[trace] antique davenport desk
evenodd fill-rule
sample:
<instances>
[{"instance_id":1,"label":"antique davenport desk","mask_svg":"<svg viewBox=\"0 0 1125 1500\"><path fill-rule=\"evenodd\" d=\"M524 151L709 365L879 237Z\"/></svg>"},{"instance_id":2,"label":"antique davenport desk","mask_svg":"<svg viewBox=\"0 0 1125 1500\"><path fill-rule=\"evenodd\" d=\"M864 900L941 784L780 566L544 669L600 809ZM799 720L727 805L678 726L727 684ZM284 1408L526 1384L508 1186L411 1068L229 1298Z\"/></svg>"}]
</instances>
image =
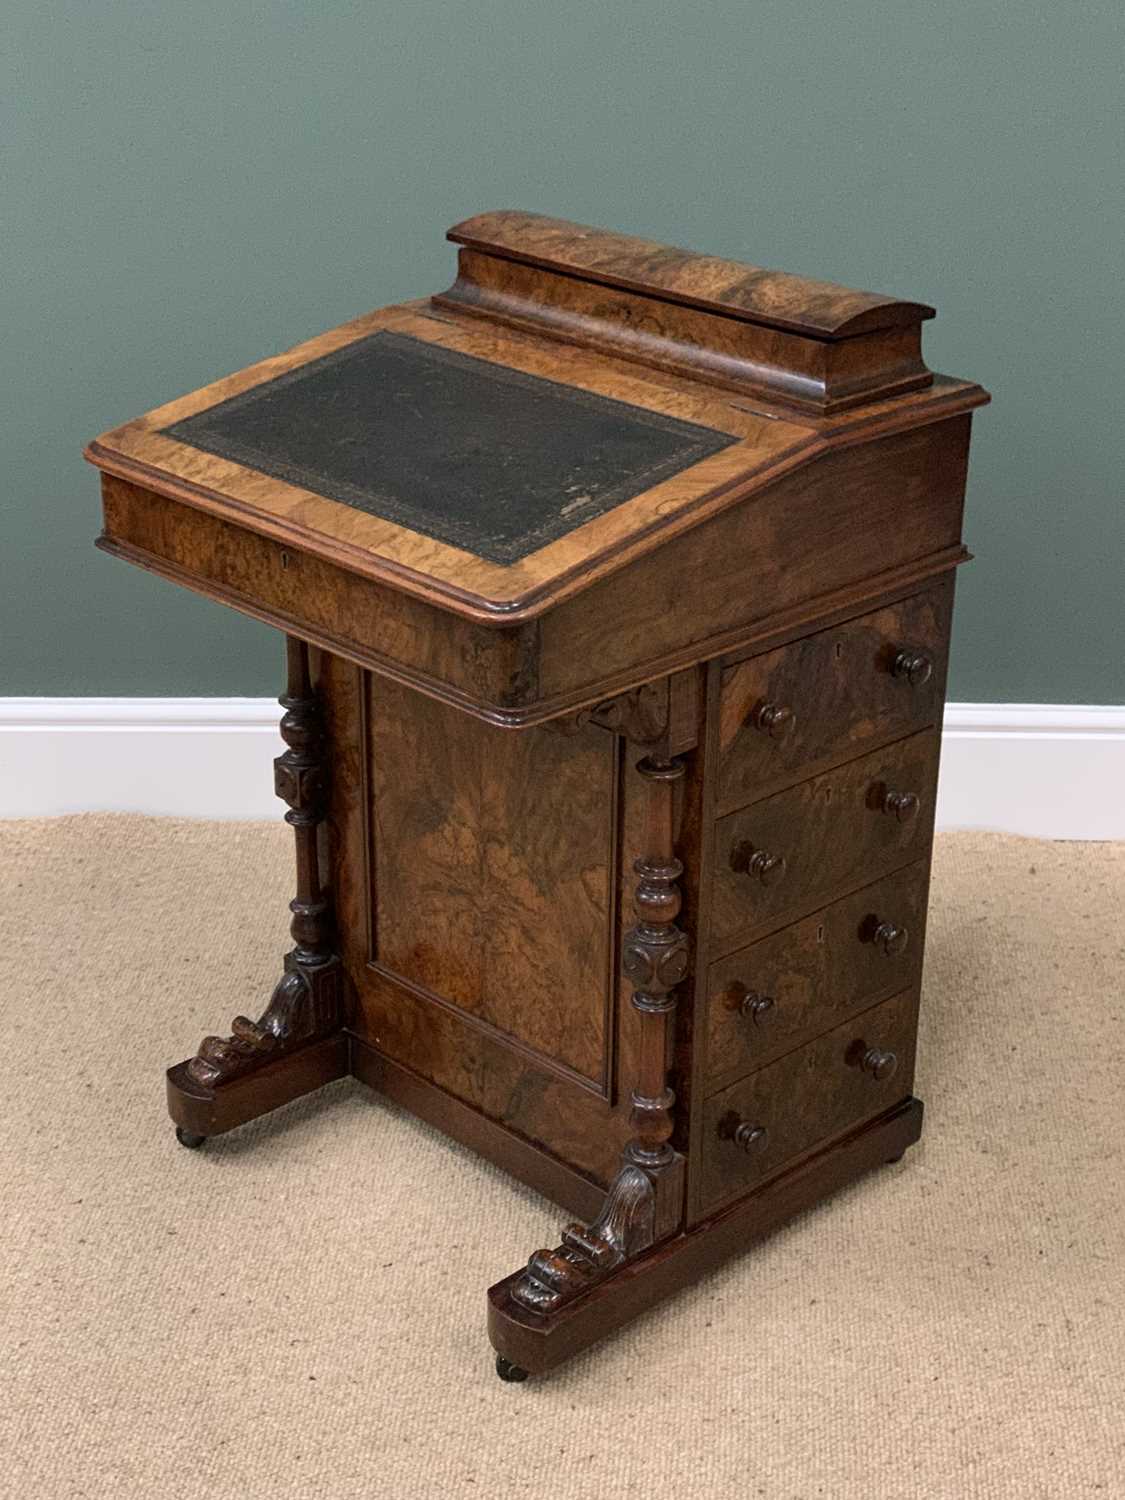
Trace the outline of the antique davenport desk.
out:
<instances>
[{"instance_id":1,"label":"antique davenport desk","mask_svg":"<svg viewBox=\"0 0 1125 1500\"><path fill-rule=\"evenodd\" d=\"M181 1143L192 1147L349 1072L551 1196L581 1220L488 1292L489 1332L504 1379L548 1370L857 1174L898 1157L920 1134L922 1107L911 1092L945 669L972 414L989 397L979 386L930 373L921 359L921 325L933 309L524 213L497 212L455 226L459 271L448 292L373 312L108 432L87 449L102 475L105 550L279 627L287 637L288 673L275 782L297 845L292 951L258 1020L240 1016L168 1073L168 1101Z\"/></svg>"}]
</instances>

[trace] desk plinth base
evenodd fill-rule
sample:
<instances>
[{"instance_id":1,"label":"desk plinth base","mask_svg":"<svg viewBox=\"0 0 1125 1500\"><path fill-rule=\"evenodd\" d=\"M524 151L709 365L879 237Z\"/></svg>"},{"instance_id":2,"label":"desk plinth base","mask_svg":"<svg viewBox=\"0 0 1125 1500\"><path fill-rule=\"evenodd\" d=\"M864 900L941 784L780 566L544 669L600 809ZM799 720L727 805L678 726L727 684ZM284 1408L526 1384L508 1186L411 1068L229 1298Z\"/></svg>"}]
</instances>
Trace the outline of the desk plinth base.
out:
<instances>
[{"instance_id":1,"label":"desk plinth base","mask_svg":"<svg viewBox=\"0 0 1125 1500\"><path fill-rule=\"evenodd\" d=\"M512 1295L528 1273L522 1268L488 1289L488 1334L504 1380L545 1373L585 1350L782 1225L787 1220L879 1165L897 1160L922 1134L923 1103L913 1097L802 1161L706 1222L661 1240L645 1253L626 1259L606 1277L550 1313L533 1313ZM173 1121L189 1136L205 1137L223 1133L348 1074L494 1157L478 1134L486 1122L341 1031L300 1048L227 1083L207 1090L190 1077L187 1060L168 1070L168 1102ZM522 1158L507 1161L516 1176L593 1217L600 1191L530 1145Z\"/></svg>"},{"instance_id":2,"label":"desk plinth base","mask_svg":"<svg viewBox=\"0 0 1125 1500\"><path fill-rule=\"evenodd\" d=\"M504 1380L544 1373L602 1339L767 1234L793 1216L870 1169L895 1160L921 1136L923 1104L914 1097L793 1167L711 1220L660 1243L643 1256L624 1262L612 1275L594 1285L587 1293L546 1314L532 1313L512 1295L525 1273L519 1271L491 1287L488 1293L488 1332Z\"/></svg>"},{"instance_id":3,"label":"desk plinth base","mask_svg":"<svg viewBox=\"0 0 1125 1500\"><path fill-rule=\"evenodd\" d=\"M188 1071L192 1058L184 1061L167 1070L167 1094L169 1113L175 1125L188 1136L204 1138L222 1134L343 1076L350 1072L347 1035L340 1031L281 1056L244 1075L214 1087L204 1087L194 1080Z\"/></svg>"}]
</instances>

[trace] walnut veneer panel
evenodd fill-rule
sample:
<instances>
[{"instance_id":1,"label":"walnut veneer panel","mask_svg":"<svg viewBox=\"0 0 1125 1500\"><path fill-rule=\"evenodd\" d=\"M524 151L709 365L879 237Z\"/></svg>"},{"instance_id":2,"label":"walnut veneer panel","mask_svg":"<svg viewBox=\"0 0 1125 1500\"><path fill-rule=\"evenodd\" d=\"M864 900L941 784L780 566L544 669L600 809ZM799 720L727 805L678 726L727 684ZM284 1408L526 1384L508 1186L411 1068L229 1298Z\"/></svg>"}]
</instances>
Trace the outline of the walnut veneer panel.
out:
<instances>
[{"instance_id":1,"label":"walnut veneer panel","mask_svg":"<svg viewBox=\"0 0 1125 1500\"><path fill-rule=\"evenodd\" d=\"M437 302L548 331L568 341L613 349L652 366L705 373L709 379L819 412L835 411L883 396L930 386L933 377L921 359L921 322L934 314L930 307L663 245L539 215L508 211L479 215L452 228L448 237L466 247L459 252L457 281Z\"/></svg>"},{"instance_id":2,"label":"walnut veneer panel","mask_svg":"<svg viewBox=\"0 0 1125 1500\"><path fill-rule=\"evenodd\" d=\"M948 560L959 548L969 431L968 418L956 418L824 457L684 535L545 616L541 623L539 691L545 697L655 665L691 660L711 640L722 650L724 635L800 612L815 618L817 601L846 586L869 580L874 593L879 576L931 558Z\"/></svg>"},{"instance_id":3,"label":"walnut veneer panel","mask_svg":"<svg viewBox=\"0 0 1125 1500\"><path fill-rule=\"evenodd\" d=\"M500 709L526 700L534 682L535 627L485 627L444 613L420 599L375 585L324 559L241 527L206 512L107 474L102 476L105 523L100 545L134 563L277 626L298 631L334 652L409 678L421 688L473 706L490 703Z\"/></svg>"},{"instance_id":4,"label":"walnut veneer panel","mask_svg":"<svg viewBox=\"0 0 1125 1500\"><path fill-rule=\"evenodd\" d=\"M826 339L844 338L895 326L907 326L935 316L930 306L709 255L540 214L509 210L480 213L450 228L448 239L493 255L564 273L576 279L655 293L662 300L709 308L731 318L767 324Z\"/></svg>"},{"instance_id":5,"label":"walnut veneer panel","mask_svg":"<svg viewBox=\"0 0 1125 1500\"><path fill-rule=\"evenodd\" d=\"M550 1061L564 1065L604 1090L608 1082L615 870L617 751L616 739L591 725L567 738L542 729L516 734L489 726L395 684L375 682L370 690L368 720L373 848L374 958L382 968L486 1023ZM565 819L565 839L547 810L556 807Z\"/></svg>"},{"instance_id":6,"label":"walnut veneer panel","mask_svg":"<svg viewBox=\"0 0 1125 1500\"><path fill-rule=\"evenodd\" d=\"M329 784L329 853L341 951L352 997L349 1027L372 1052L361 1059L364 1076L381 1077L379 1058L388 1060L388 1077L410 1080L410 1098L429 1098L430 1113L473 1148L483 1150L541 1190L557 1191L550 1178L526 1171L525 1142L573 1181L607 1185L630 1133L627 1100L622 1108L616 1076L632 1077L637 1057L637 1018L629 1006L622 1007L606 1032L594 998L577 996L576 1004L608 1047L613 1080L592 1080L535 1044L565 1035L568 998L552 994L545 1008L550 1014L516 1018L520 1036L501 1030L472 1001L463 1006L381 968L371 957L378 950L376 876L378 853L372 833L371 796L375 773L370 719L388 690L386 681L331 655L320 656L319 684L333 748L333 772ZM643 839L643 803L636 801L636 778L626 766L618 801L622 844L632 850ZM456 928L439 918L412 930L442 965L454 969L459 961ZM434 790L419 776L427 761L424 747L408 746L399 805L415 792L422 807ZM607 978L589 954L567 952L562 961L567 973L588 972L603 1003ZM408 858L396 859L394 846L384 849L382 880L392 883ZM617 951L616 932L629 921L628 904L612 899L613 949ZM554 804L550 783L526 791L541 813ZM588 765L605 766L601 754L590 759L588 737L578 736L578 754ZM541 947L554 952L553 914L548 914ZM611 757L618 754L615 737L603 733L598 739ZM500 1000L514 1009L525 992L518 986ZM521 742L528 736L492 731L497 741ZM609 805L598 825L608 840L612 817ZM456 736L472 721L462 715L452 720ZM606 897L599 874L595 905L600 910ZM489 1123L480 1132L467 1124L474 1115ZM521 1144L513 1153L501 1149L505 1138ZM615 879L628 889L628 876L617 869ZM600 933L597 946L605 953L608 939ZM591 897L584 889L580 899L589 911ZM557 737L554 744L565 749L569 739Z\"/></svg>"}]
</instances>

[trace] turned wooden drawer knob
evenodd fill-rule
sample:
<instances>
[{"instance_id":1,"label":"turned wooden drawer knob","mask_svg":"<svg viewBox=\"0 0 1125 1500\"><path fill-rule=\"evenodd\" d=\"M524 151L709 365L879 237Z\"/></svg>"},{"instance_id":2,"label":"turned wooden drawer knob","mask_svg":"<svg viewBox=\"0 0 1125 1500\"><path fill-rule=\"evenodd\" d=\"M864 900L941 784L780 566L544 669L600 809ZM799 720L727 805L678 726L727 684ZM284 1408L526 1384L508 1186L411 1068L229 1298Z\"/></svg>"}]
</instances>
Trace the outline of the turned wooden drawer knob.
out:
<instances>
[{"instance_id":1,"label":"turned wooden drawer knob","mask_svg":"<svg viewBox=\"0 0 1125 1500\"><path fill-rule=\"evenodd\" d=\"M787 864L784 856L771 854L761 850L752 853L747 865L746 873L766 887L770 887L779 883L786 873Z\"/></svg>"},{"instance_id":2,"label":"turned wooden drawer knob","mask_svg":"<svg viewBox=\"0 0 1125 1500\"><path fill-rule=\"evenodd\" d=\"M884 1051L874 1047L868 1047L860 1060L860 1068L877 1082L886 1081L894 1075L898 1062L896 1054L891 1051Z\"/></svg>"},{"instance_id":3,"label":"turned wooden drawer knob","mask_svg":"<svg viewBox=\"0 0 1125 1500\"><path fill-rule=\"evenodd\" d=\"M912 686L921 686L929 680L933 671L933 662L931 657L923 651L906 648L898 650L892 665L892 673L895 677L906 681Z\"/></svg>"},{"instance_id":4,"label":"turned wooden drawer knob","mask_svg":"<svg viewBox=\"0 0 1125 1500\"><path fill-rule=\"evenodd\" d=\"M797 717L793 710L787 706L766 702L758 707L752 714L750 720L754 727L768 734L771 739L780 740L791 734L797 724Z\"/></svg>"},{"instance_id":5,"label":"turned wooden drawer knob","mask_svg":"<svg viewBox=\"0 0 1125 1500\"><path fill-rule=\"evenodd\" d=\"M909 940L909 930L890 921L879 921L873 933L873 941L887 957L897 957L906 950Z\"/></svg>"},{"instance_id":6,"label":"turned wooden drawer knob","mask_svg":"<svg viewBox=\"0 0 1125 1500\"><path fill-rule=\"evenodd\" d=\"M758 1026L765 1025L773 1019L776 1012L776 1003L773 997L751 990L746 990L740 1002L739 1009L741 1014Z\"/></svg>"},{"instance_id":7,"label":"turned wooden drawer knob","mask_svg":"<svg viewBox=\"0 0 1125 1500\"><path fill-rule=\"evenodd\" d=\"M749 1155L756 1155L765 1150L768 1145L768 1130L763 1126L746 1122L737 1123L732 1131L731 1138L737 1147Z\"/></svg>"},{"instance_id":8,"label":"turned wooden drawer knob","mask_svg":"<svg viewBox=\"0 0 1125 1500\"><path fill-rule=\"evenodd\" d=\"M884 793L881 806L883 812L901 822L909 822L916 816L920 808L920 798L914 793L887 789Z\"/></svg>"},{"instance_id":9,"label":"turned wooden drawer knob","mask_svg":"<svg viewBox=\"0 0 1125 1500\"><path fill-rule=\"evenodd\" d=\"M784 855L776 855L744 843L734 850L731 857L732 868L738 872L743 873L767 887L775 886L784 876L788 867Z\"/></svg>"}]
</instances>

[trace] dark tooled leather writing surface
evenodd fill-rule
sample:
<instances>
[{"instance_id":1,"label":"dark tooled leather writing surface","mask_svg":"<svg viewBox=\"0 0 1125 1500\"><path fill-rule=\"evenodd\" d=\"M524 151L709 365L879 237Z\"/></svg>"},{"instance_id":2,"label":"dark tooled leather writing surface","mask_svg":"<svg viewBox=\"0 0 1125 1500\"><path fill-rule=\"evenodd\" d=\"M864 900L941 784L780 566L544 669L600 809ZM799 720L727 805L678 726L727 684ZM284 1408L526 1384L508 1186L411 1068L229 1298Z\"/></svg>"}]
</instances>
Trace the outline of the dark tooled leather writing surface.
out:
<instances>
[{"instance_id":1,"label":"dark tooled leather writing surface","mask_svg":"<svg viewBox=\"0 0 1125 1500\"><path fill-rule=\"evenodd\" d=\"M720 432L384 330L165 428L165 435L435 538L493 562L514 562L737 440Z\"/></svg>"}]
</instances>

